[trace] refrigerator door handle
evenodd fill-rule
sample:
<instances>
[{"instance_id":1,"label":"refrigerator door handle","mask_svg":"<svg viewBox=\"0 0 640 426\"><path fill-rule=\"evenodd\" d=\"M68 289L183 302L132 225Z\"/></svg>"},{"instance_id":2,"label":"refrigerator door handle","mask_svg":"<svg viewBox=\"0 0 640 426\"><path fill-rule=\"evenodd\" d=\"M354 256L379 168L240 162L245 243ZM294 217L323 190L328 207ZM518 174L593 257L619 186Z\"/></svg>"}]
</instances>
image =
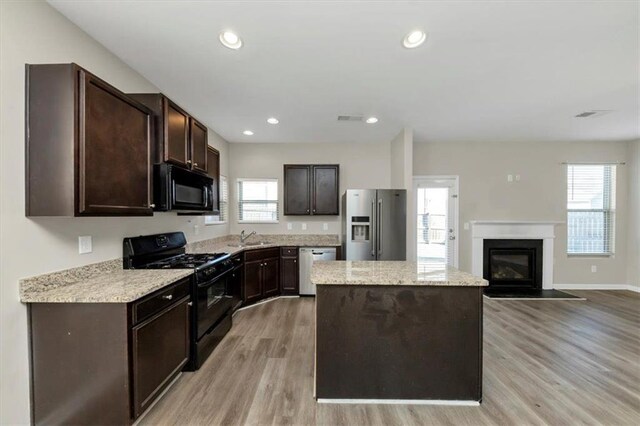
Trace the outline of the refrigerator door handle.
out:
<instances>
[{"instance_id":1,"label":"refrigerator door handle","mask_svg":"<svg viewBox=\"0 0 640 426\"><path fill-rule=\"evenodd\" d=\"M371 239L371 255L375 260L376 252L376 245L377 241L376 234L377 234L376 230L377 222L375 216L375 199L371 201L371 215L370 224L372 232Z\"/></svg>"},{"instance_id":2,"label":"refrigerator door handle","mask_svg":"<svg viewBox=\"0 0 640 426\"><path fill-rule=\"evenodd\" d=\"M381 197L378 201L377 225L378 226L377 235L377 247L378 245L377 253L379 259L382 254L382 235L383 233L381 227L382 229L382 205L383 201Z\"/></svg>"}]
</instances>

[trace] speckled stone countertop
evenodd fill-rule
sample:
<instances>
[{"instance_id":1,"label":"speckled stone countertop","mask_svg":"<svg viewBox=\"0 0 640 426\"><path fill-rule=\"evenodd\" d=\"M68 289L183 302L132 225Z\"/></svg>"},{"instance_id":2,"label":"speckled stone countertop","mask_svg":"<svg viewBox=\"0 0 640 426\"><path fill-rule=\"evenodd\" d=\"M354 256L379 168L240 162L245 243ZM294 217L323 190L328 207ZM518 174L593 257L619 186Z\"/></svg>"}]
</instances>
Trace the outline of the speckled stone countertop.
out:
<instances>
[{"instance_id":1,"label":"speckled stone countertop","mask_svg":"<svg viewBox=\"0 0 640 426\"><path fill-rule=\"evenodd\" d=\"M92 277L69 283L50 278L44 280L38 277L22 280L20 284L20 298L23 303L126 303L131 302L175 282L180 279L191 275L194 271L190 269L156 270L123 270L120 266L120 269L100 273Z\"/></svg>"},{"instance_id":2,"label":"speckled stone countertop","mask_svg":"<svg viewBox=\"0 0 640 426\"><path fill-rule=\"evenodd\" d=\"M402 261L321 261L313 263L311 274L311 283L318 285L396 285L419 286L474 286L478 287L487 286L488 282L481 278L440 263L429 263Z\"/></svg>"},{"instance_id":3,"label":"speckled stone countertop","mask_svg":"<svg viewBox=\"0 0 640 426\"><path fill-rule=\"evenodd\" d=\"M286 234L259 234L249 238L246 243L261 242L265 242L265 244L253 245L247 245L242 247L238 247L239 239L238 235L233 235L187 244L187 253L203 253L226 252L232 254L248 250L284 246L313 247L321 247L340 246L339 236L330 234L300 234L296 235Z\"/></svg>"},{"instance_id":4,"label":"speckled stone countertop","mask_svg":"<svg viewBox=\"0 0 640 426\"><path fill-rule=\"evenodd\" d=\"M193 273L192 269L154 270L123 270L122 266L123 262L121 258L23 279L19 281L20 300L24 303L126 303L134 301ZM265 241L269 244L238 247L239 238L236 234L187 244L187 253L205 253L226 252L232 254L247 250L283 246L340 246L338 235L265 235L257 234L246 241L250 243L254 241Z\"/></svg>"}]
</instances>

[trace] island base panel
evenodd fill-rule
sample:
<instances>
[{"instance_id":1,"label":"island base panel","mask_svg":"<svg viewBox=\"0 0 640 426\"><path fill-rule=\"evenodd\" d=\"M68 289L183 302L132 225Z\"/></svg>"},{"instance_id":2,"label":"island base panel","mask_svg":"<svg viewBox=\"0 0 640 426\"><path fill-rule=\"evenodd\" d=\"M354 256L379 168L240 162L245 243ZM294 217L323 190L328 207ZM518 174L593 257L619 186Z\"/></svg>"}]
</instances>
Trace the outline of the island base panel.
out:
<instances>
[{"instance_id":1,"label":"island base panel","mask_svg":"<svg viewBox=\"0 0 640 426\"><path fill-rule=\"evenodd\" d=\"M321 399L374 399L464 401L482 401L482 287L462 287L321 285L317 287L316 398Z\"/></svg>"}]
</instances>

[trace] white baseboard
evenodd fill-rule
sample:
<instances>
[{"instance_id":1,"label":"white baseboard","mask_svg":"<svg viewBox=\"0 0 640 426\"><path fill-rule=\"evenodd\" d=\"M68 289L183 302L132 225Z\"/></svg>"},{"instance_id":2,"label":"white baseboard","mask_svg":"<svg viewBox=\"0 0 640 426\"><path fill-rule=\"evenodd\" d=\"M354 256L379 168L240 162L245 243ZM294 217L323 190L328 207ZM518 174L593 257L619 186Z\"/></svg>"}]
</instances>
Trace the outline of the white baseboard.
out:
<instances>
[{"instance_id":1,"label":"white baseboard","mask_svg":"<svg viewBox=\"0 0 640 426\"><path fill-rule=\"evenodd\" d=\"M438 405L461 406L479 406L481 402L470 400L415 400L409 399L405 400L403 399L399 400L391 399L332 399L318 398L317 401L320 404L386 404L409 405Z\"/></svg>"},{"instance_id":2,"label":"white baseboard","mask_svg":"<svg viewBox=\"0 0 640 426\"><path fill-rule=\"evenodd\" d=\"M636 292L640 292L640 287L627 284L554 284L552 288L559 290L624 290Z\"/></svg>"}]
</instances>

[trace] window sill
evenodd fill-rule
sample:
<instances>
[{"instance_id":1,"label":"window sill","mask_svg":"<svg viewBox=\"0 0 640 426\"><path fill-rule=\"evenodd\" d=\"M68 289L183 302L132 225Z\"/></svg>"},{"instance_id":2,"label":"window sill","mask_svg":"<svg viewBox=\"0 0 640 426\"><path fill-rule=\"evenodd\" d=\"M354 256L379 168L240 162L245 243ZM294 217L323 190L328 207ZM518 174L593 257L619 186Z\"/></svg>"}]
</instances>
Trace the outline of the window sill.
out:
<instances>
[{"instance_id":1,"label":"window sill","mask_svg":"<svg viewBox=\"0 0 640 426\"><path fill-rule=\"evenodd\" d=\"M273 221L260 221L242 220L238 220L238 222L236 223L243 224L278 224L280 223L279 220Z\"/></svg>"},{"instance_id":2,"label":"window sill","mask_svg":"<svg viewBox=\"0 0 640 426\"><path fill-rule=\"evenodd\" d=\"M205 223L205 226L218 225L223 225L229 223L226 221L217 221L215 222Z\"/></svg>"},{"instance_id":3,"label":"window sill","mask_svg":"<svg viewBox=\"0 0 640 426\"><path fill-rule=\"evenodd\" d=\"M604 258L613 257L616 255L613 253L567 253L568 258Z\"/></svg>"}]
</instances>

